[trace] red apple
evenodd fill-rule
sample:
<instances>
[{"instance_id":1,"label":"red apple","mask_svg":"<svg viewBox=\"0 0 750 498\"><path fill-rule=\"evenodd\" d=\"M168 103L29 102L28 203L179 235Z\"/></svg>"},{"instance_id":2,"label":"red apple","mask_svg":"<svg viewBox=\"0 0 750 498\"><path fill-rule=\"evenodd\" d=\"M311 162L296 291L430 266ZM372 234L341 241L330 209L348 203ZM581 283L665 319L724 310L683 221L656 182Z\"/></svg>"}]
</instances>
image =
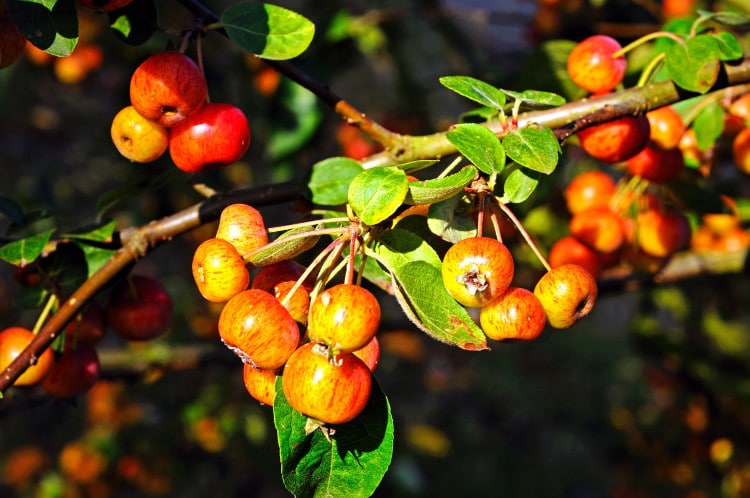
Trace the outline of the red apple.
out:
<instances>
[{"instance_id":1,"label":"red apple","mask_svg":"<svg viewBox=\"0 0 750 498\"><path fill-rule=\"evenodd\" d=\"M66 347L65 351L56 359L51 368L49 373L42 382L41 387L55 398L70 398L86 391L99 379L100 367L99 359L95 347L82 341L74 347Z\"/></svg>"},{"instance_id":2,"label":"red apple","mask_svg":"<svg viewBox=\"0 0 750 498\"><path fill-rule=\"evenodd\" d=\"M586 316L593 308L598 295L598 287L596 281L590 273L582 267L575 264L564 264L550 270L542 276L536 285L533 292L542 304L550 326L560 329L571 327L578 319Z\"/></svg>"},{"instance_id":3,"label":"red apple","mask_svg":"<svg viewBox=\"0 0 750 498\"><path fill-rule=\"evenodd\" d=\"M159 122L162 126L172 127L203 106L207 97L207 86L204 75L196 63L189 57L177 51L164 51L152 55L140 64L133 73L130 84L130 95L131 103L139 113L145 117Z\"/></svg>"},{"instance_id":4,"label":"red apple","mask_svg":"<svg viewBox=\"0 0 750 498\"><path fill-rule=\"evenodd\" d=\"M171 157L177 167L185 172L194 173L205 170L229 165L240 159L249 147L251 132L246 116L239 108L227 103L209 103L170 130L169 147Z\"/></svg>"},{"instance_id":5,"label":"red apple","mask_svg":"<svg viewBox=\"0 0 750 498\"><path fill-rule=\"evenodd\" d=\"M166 332L171 324L173 305L171 297L163 285L153 278L145 275L131 275L116 286L110 295L106 309L107 313L107 321L114 331L126 339L136 341L152 339Z\"/></svg>"}]
</instances>

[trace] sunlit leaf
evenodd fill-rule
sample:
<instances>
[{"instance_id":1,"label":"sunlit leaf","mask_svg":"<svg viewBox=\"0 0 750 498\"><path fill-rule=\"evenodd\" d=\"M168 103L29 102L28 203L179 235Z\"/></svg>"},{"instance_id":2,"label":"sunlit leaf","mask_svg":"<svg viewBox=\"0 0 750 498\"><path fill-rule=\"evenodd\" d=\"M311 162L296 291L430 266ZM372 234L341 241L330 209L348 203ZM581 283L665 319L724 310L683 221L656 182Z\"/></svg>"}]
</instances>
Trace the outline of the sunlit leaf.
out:
<instances>
[{"instance_id":1,"label":"sunlit leaf","mask_svg":"<svg viewBox=\"0 0 750 498\"><path fill-rule=\"evenodd\" d=\"M549 128L531 125L514 130L503 138L503 145L509 158L526 168L546 174L550 174L557 165L561 148L556 136Z\"/></svg>"},{"instance_id":2,"label":"sunlit leaf","mask_svg":"<svg viewBox=\"0 0 750 498\"><path fill-rule=\"evenodd\" d=\"M460 208L463 199L463 195L457 195L453 197L430 205L428 213L427 225L432 233L446 241L454 243L462 239L476 234L477 229L475 220L465 210Z\"/></svg>"},{"instance_id":3,"label":"sunlit leaf","mask_svg":"<svg viewBox=\"0 0 750 498\"><path fill-rule=\"evenodd\" d=\"M401 170L395 167L379 167L363 171L354 178L350 185L348 193L348 201L353 211L365 224L372 225L382 222L394 213L403 202L409 189L406 174Z\"/></svg>"},{"instance_id":4,"label":"sunlit leaf","mask_svg":"<svg viewBox=\"0 0 750 498\"><path fill-rule=\"evenodd\" d=\"M54 230L50 230L8 243L0 247L0 259L14 265L22 267L36 260L42 253Z\"/></svg>"},{"instance_id":5,"label":"sunlit leaf","mask_svg":"<svg viewBox=\"0 0 750 498\"><path fill-rule=\"evenodd\" d=\"M313 166L308 186L312 195L312 201L316 204L333 206L346 203L349 186L354 177L363 171L362 165L353 159L345 157L332 157L318 162Z\"/></svg>"},{"instance_id":6,"label":"sunlit leaf","mask_svg":"<svg viewBox=\"0 0 750 498\"><path fill-rule=\"evenodd\" d=\"M221 23L232 40L244 49L262 58L277 60L284 60L296 57L306 50L314 37L315 27L313 23L303 16L291 10L271 4L243 2L229 6L223 13L221 17Z\"/></svg>"},{"instance_id":7,"label":"sunlit leaf","mask_svg":"<svg viewBox=\"0 0 750 498\"><path fill-rule=\"evenodd\" d=\"M472 77L466 76L446 76L439 78L440 83L447 88L459 94L484 106L499 110L503 109L506 100L504 93L492 85Z\"/></svg>"},{"instance_id":8,"label":"sunlit leaf","mask_svg":"<svg viewBox=\"0 0 750 498\"><path fill-rule=\"evenodd\" d=\"M509 174L504 183L504 195L506 202L513 203L520 203L528 199L537 187L539 183L538 173L520 168L516 168Z\"/></svg>"},{"instance_id":9,"label":"sunlit leaf","mask_svg":"<svg viewBox=\"0 0 750 498\"><path fill-rule=\"evenodd\" d=\"M687 90L699 93L704 93L711 89L716 82L720 67L719 59L721 54L716 39L709 35L701 35L688 39L684 44L674 43L667 47L665 64L670 76L677 85Z\"/></svg>"},{"instance_id":10,"label":"sunlit leaf","mask_svg":"<svg viewBox=\"0 0 750 498\"><path fill-rule=\"evenodd\" d=\"M480 170L488 174L501 172L504 166L506 158L504 148L497 136L486 127L479 124L467 123L457 125L446 133L446 138L455 146L458 151Z\"/></svg>"},{"instance_id":11,"label":"sunlit leaf","mask_svg":"<svg viewBox=\"0 0 750 498\"><path fill-rule=\"evenodd\" d=\"M250 254L244 256L247 262L255 267L259 267L264 266L293 258L313 247L317 242L319 236L307 233L313 231L315 227L303 226L286 231L271 243L257 249Z\"/></svg>"},{"instance_id":12,"label":"sunlit leaf","mask_svg":"<svg viewBox=\"0 0 750 498\"><path fill-rule=\"evenodd\" d=\"M440 258L432 247L424 240L417 235L409 231L396 228L396 229L387 230L381 233L372 248L379 256L379 260L386 262L386 266L390 269L395 269L413 261L423 261L439 269L441 265Z\"/></svg>"},{"instance_id":13,"label":"sunlit leaf","mask_svg":"<svg viewBox=\"0 0 750 498\"><path fill-rule=\"evenodd\" d=\"M422 181L414 181L409 183L409 192L405 200L406 203L416 205L430 204L447 199L463 191L468 184L476 177L477 171L474 167L469 166L464 168L460 171L442 178L438 178Z\"/></svg>"}]
</instances>

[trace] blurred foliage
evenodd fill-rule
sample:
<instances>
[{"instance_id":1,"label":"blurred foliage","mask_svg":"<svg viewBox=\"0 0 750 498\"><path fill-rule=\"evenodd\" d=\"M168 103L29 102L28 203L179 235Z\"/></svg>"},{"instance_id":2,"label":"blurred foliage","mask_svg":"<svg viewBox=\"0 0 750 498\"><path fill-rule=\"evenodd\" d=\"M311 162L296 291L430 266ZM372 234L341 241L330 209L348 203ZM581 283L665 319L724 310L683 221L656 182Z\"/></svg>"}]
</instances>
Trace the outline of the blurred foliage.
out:
<instances>
[{"instance_id":1,"label":"blurred foliage","mask_svg":"<svg viewBox=\"0 0 750 498\"><path fill-rule=\"evenodd\" d=\"M394 462L375 496L652 497L750 497L750 362L750 282L745 274L703 277L668 286L606 295L591 316L569 331L548 331L532 344L494 345L491 352L469 353L434 342L411 327L392 305L384 304L383 353L376 375L392 405L396 435ZM54 401L37 391L12 392L0 405L0 496L36 497L254 496L264 498L289 495L282 486L271 410L249 399L241 380L241 364L215 340L218 309L201 300L188 274L193 249L216 228L209 224L138 261L135 271L159 276L173 295L176 311L172 332L150 345L128 344L108 333L100 347L105 377L86 395L72 401ZM598 1L482 2L399 0L321 2L298 0L283 3L314 21L318 35L296 63L377 120L400 132L418 133L444 129L471 107L438 83L440 75L468 74L517 91L533 88L578 98L578 91L551 78L561 67L541 41L578 38L604 30L628 40L661 25L658 2ZM50 229L74 232L100 221L113 219L119 228L144 223L199 201L192 184L165 159L146 166L130 164L118 155L109 138L108 122L127 101L128 76L143 57L174 42L161 31L139 46L125 46L108 27L108 16L90 14L80 20L80 42L101 46L104 62L78 83L64 83L52 62L33 62L30 56L0 73L0 164L3 168L1 229L4 236L24 235ZM245 162L200 176L200 181L222 190L304 177L318 160L343 153L343 143L335 140L342 120L308 93L215 36L202 41L212 101L229 100L247 111L254 134ZM531 230L554 241L562 210L557 189L583 164L573 155L555 175L547 192L523 206ZM39 302L29 298L6 265L0 273L0 314L3 323L33 325ZM189 26L191 16L179 6L160 2L161 26ZM263 208L269 226L294 220L294 205ZM217 13L230 2L206 2Z\"/></svg>"}]
</instances>

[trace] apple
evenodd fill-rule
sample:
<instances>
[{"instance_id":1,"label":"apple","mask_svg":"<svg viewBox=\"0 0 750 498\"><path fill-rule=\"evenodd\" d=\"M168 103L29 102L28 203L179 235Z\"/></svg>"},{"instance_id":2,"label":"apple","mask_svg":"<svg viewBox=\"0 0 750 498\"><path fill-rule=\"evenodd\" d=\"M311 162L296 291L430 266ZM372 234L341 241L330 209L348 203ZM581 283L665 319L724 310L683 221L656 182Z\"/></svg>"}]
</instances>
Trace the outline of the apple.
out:
<instances>
[{"instance_id":1,"label":"apple","mask_svg":"<svg viewBox=\"0 0 750 498\"><path fill-rule=\"evenodd\" d=\"M570 77L576 84L592 93L598 93L611 91L621 82L624 76L627 63L623 55L615 58L614 54L622 49L618 41L608 35L593 35L579 42L570 53L567 59L567 70Z\"/></svg>"},{"instance_id":2,"label":"apple","mask_svg":"<svg viewBox=\"0 0 750 498\"><path fill-rule=\"evenodd\" d=\"M160 282L148 275L132 275L118 283L112 291L106 308L107 322L117 334L128 340L135 341L150 340L163 334L168 330L172 320L173 302L168 292Z\"/></svg>"},{"instance_id":3,"label":"apple","mask_svg":"<svg viewBox=\"0 0 750 498\"><path fill-rule=\"evenodd\" d=\"M647 145L650 137L650 127L648 119L644 116L624 116L613 120L581 129L577 134L581 147L591 156L603 162L614 163L626 160L635 155Z\"/></svg>"},{"instance_id":4,"label":"apple","mask_svg":"<svg viewBox=\"0 0 750 498\"><path fill-rule=\"evenodd\" d=\"M533 292L541 303L546 315L549 325L558 329L568 328L580 319L588 315L594 306L598 295L598 287L595 279L587 270L577 264L564 264L550 270L542 276L536 284Z\"/></svg>"},{"instance_id":5,"label":"apple","mask_svg":"<svg viewBox=\"0 0 750 498\"><path fill-rule=\"evenodd\" d=\"M572 215L592 207L602 207L608 205L617 188L614 179L608 174L600 170L590 170L578 174L568 183L563 193L568 210Z\"/></svg>"},{"instance_id":6,"label":"apple","mask_svg":"<svg viewBox=\"0 0 750 498\"><path fill-rule=\"evenodd\" d=\"M223 239L234 245L240 255L245 256L257 249L268 244L268 234L262 214L255 207L242 203L236 203L226 206L221 212L215 237Z\"/></svg>"},{"instance_id":7,"label":"apple","mask_svg":"<svg viewBox=\"0 0 750 498\"><path fill-rule=\"evenodd\" d=\"M552 246L549 253L548 260L551 267L555 267L570 263L574 263L585 268L596 278L601 274L603 266L602 255L576 238L569 235L558 239Z\"/></svg>"},{"instance_id":8,"label":"apple","mask_svg":"<svg viewBox=\"0 0 750 498\"><path fill-rule=\"evenodd\" d=\"M93 71L101 67L104 57L104 50L99 46L92 43L79 43L70 55L66 57L59 57L54 59L53 64L53 71L58 80L63 83L72 85L80 83Z\"/></svg>"},{"instance_id":9,"label":"apple","mask_svg":"<svg viewBox=\"0 0 750 498\"><path fill-rule=\"evenodd\" d=\"M62 354L56 359L51 368L49 373L42 382L41 387L48 393L57 398L69 398L85 392L98 380L100 371L100 363L96 350L93 345L82 342L73 347L66 347Z\"/></svg>"},{"instance_id":10,"label":"apple","mask_svg":"<svg viewBox=\"0 0 750 498\"><path fill-rule=\"evenodd\" d=\"M650 182L660 184L666 183L675 178L685 169L685 162L682 151L678 148L663 149L654 144L645 147L635 155L627 160L626 165L627 170L633 175L636 175Z\"/></svg>"},{"instance_id":11,"label":"apple","mask_svg":"<svg viewBox=\"0 0 750 498\"><path fill-rule=\"evenodd\" d=\"M139 65L131 76L130 87L130 99L133 106L142 116L159 122L162 126L169 127L176 125L205 104L207 97L207 83L201 70L191 58L177 51L162 51L150 56Z\"/></svg>"},{"instance_id":12,"label":"apple","mask_svg":"<svg viewBox=\"0 0 750 498\"><path fill-rule=\"evenodd\" d=\"M570 234L582 242L601 253L611 253L620 248L625 241L625 231L621 217L608 207L593 207L574 215L569 223Z\"/></svg>"},{"instance_id":13,"label":"apple","mask_svg":"<svg viewBox=\"0 0 750 498\"><path fill-rule=\"evenodd\" d=\"M506 291L481 308L479 318L482 329L487 337L495 341L510 340L519 340L528 341L537 338L542 332L546 323L546 316L545 311L539 299L533 292L521 287L509 287Z\"/></svg>"},{"instance_id":14,"label":"apple","mask_svg":"<svg viewBox=\"0 0 750 498\"><path fill-rule=\"evenodd\" d=\"M249 124L245 115L239 108L227 103L207 103L203 107L175 126L170 130L169 147L171 157L177 167L189 174L229 165L240 159L249 147L251 134Z\"/></svg>"},{"instance_id":15,"label":"apple","mask_svg":"<svg viewBox=\"0 0 750 498\"><path fill-rule=\"evenodd\" d=\"M167 129L156 121L145 118L131 105L120 110L113 119L111 127L111 137L115 146L122 156L134 162L144 163L156 160L166 152L169 142Z\"/></svg>"},{"instance_id":16,"label":"apple","mask_svg":"<svg viewBox=\"0 0 750 498\"><path fill-rule=\"evenodd\" d=\"M8 367L26 348L34 338L34 334L31 330L18 326L12 326L4 329L0 334L0 372ZM29 365L26 369L14 382L13 386L28 386L36 384L42 381L49 372L54 360L54 355L52 350L48 348L41 353L33 364Z\"/></svg>"}]
</instances>

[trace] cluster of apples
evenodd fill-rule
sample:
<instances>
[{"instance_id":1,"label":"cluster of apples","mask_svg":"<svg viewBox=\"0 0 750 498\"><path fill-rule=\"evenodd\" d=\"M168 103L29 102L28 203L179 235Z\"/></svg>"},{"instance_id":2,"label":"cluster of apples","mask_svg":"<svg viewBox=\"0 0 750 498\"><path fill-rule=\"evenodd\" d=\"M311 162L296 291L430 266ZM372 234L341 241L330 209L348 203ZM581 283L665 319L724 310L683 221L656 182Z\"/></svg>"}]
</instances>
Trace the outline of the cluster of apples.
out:
<instances>
[{"instance_id":1,"label":"cluster of apples","mask_svg":"<svg viewBox=\"0 0 750 498\"><path fill-rule=\"evenodd\" d=\"M523 287L511 286L515 270L513 257L509 249L500 241L490 237L477 236L463 239L452 245L446 252L442 260L441 271L443 283L451 296L464 306L470 308L479 308L479 320L482 330L488 338L499 341L512 340L533 340L539 336L547 323L554 328L568 328L593 309L598 293L596 281L587 269L577 264L565 264L549 270L540 278L532 291Z\"/></svg>"},{"instance_id":2,"label":"cluster of apples","mask_svg":"<svg viewBox=\"0 0 750 498\"><path fill-rule=\"evenodd\" d=\"M165 287L152 276L131 274L112 288L104 307L93 301L63 329L63 340L53 347L45 350L24 372L14 383L16 387L38 385L49 394L57 398L71 398L89 390L100 377L100 364L96 347L103 337L108 326L121 337L129 341L143 341L153 339L165 333L171 325L173 306L171 297ZM0 369L5 369L22 353L35 337L34 331L22 326L12 326L0 331ZM19 272L19 281L24 285L40 285L41 281L28 272Z\"/></svg>"},{"instance_id":3,"label":"cluster of apples","mask_svg":"<svg viewBox=\"0 0 750 498\"><path fill-rule=\"evenodd\" d=\"M380 306L372 293L359 285L342 283L321 290L310 299L316 285L306 274L306 267L293 260L284 260L262 266L252 278L245 257L269 243L268 235L261 212L246 204L231 204L222 211L215 236L200 243L193 254L192 273L199 292L208 301L223 304L218 323L221 341L244 362L243 379L249 394L265 405L273 405L276 392L276 379L280 374L285 397L291 406L317 424L340 424L352 420L364 409L371 391L371 372L377 364L380 350L376 335L380 321Z\"/></svg>"},{"instance_id":4,"label":"cluster of apples","mask_svg":"<svg viewBox=\"0 0 750 498\"><path fill-rule=\"evenodd\" d=\"M243 157L249 146L251 133L248 121L241 109L229 103L209 102L207 83L202 70L192 58L178 51L163 51L150 56L139 65L132 75L130 83L130 105L120 110L114 118L111 127L111 137L118 151L129 160L141 163L151 162L162 156L168 149L172 160L179 169L190 174L231 164Z\"/></svg>"}]
</instances>

